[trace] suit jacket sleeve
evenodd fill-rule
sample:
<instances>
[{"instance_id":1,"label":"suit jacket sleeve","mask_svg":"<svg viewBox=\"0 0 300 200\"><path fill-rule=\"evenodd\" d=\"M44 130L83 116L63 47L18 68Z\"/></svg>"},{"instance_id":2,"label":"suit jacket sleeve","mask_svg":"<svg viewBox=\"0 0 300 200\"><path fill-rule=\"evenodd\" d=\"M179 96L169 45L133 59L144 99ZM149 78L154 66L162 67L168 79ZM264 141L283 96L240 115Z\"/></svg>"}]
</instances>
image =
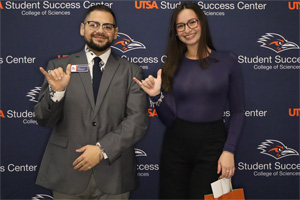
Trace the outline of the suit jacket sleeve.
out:
<instances>
[{"instance_id":1,"label":"suit jacket sleeve","mask_svg":"<svg viewBox=\"0 0 300 200\"><path fill-rule=\"evenodd\" d=\"M38 102L35 106L34 109L37 121L41 125L54 128L55 126L59 120L62 114L64 101L64 97L61 101L57 102L53 102L50 97L49 85L46 79L45 79L43 84L39 95ZM56 69L55 65L53 61L49 61L46 71Z\"/></svg>"},{"instance_id":2,"label":"suit jacket sleeve","mask_svg":"<svg viewBox=\"0 0 300 200\"><path fill-rule=\"evenodd\" d=\"M138 84L133 81L133 77L129 77L130 81L130 87L128 93L126 108L126 116L119 125L119 126L107 134L99 141L103 147L108 157L110 163L114 162L115 160L119 158L124 151L131 147L135 144L143 137L146 132L148 123L147 106L147 101L145 92L140 88ZM142 69L138 67L139 69L135 75L140 81L143 77L142 73Z\"/></svg>"}]
</instances>

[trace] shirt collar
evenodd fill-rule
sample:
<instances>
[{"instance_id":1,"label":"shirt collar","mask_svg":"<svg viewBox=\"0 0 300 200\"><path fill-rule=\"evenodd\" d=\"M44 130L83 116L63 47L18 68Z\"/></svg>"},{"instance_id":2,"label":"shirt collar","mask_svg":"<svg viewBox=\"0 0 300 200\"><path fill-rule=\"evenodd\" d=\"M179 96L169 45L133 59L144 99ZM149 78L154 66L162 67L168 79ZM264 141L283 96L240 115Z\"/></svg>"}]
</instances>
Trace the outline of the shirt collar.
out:
<instances>
[{"instance_id":1,"label":"shirt collar","mask_svg":"<svg viewBox=\"0 0 300 200\"><path fill-rule=\"evenodd\" d=\"M87 57L88 63L91 63L96 56L87 46L86 44L85 48L85 52ZM104 67L105 66L109 57L111 53L111 48L108 48L110 49L106 51L106 52L99 56L104 63Z\"/></svg>"}]
</instances>

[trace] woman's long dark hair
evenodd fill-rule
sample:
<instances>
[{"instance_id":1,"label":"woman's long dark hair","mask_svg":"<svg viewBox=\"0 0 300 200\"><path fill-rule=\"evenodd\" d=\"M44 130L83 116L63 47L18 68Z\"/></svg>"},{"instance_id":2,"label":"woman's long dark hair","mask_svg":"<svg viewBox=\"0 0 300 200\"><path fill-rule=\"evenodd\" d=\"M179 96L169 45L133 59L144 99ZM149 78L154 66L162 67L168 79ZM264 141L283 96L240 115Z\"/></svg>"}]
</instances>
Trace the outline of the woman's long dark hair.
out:
<instances>
[{"instance_id":1,"label":"woman's long dark hair","mask_svg":"<svg viewBox=\"0 0 300 200\"><path fill-rule=\"evenodd\" d=\"M215 51L212 41L206 16L197 4L190 2L185 2L177 7L174 12L171 19L171 23L169 40L167 52L167 57L166 61L162 67L163 71L162 76L162 89L164 92L168 92L172 90L173 79L179 67L179 65L183 55L186 53L187 49L186 44L180 41L177 35L176 26L176 22L178 14L184 9L190 9L194 11L198 17L200 21L201 27L201 35L199 43L197 52L200 64L203 68L207 68L208 62L203 58L207 57L210 53L207 47Z\"/></svg>"}]
</instances>

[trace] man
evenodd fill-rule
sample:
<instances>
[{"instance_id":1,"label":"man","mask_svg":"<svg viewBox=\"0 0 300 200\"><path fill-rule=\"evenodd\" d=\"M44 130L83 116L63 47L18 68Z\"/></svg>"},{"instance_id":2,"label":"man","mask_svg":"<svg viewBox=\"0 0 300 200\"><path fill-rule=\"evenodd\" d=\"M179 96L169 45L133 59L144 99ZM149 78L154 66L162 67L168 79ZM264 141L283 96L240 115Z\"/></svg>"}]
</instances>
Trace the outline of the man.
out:
<instances>
[{"instance_id":1,"label":"man","mask_svg":"<svg viewBox=\"0 0 300 200\"><path fill-rule=\"evenodd\" d=\"M80 33L84 38L86 45L83 51L71 55L65 58L52 60L48 63L47 72L41 67L40 70L46 78L41 90L38 103L35 107L36 117L39 124L53 128L40 168L36 183L52 190L54 199L85 199L89 198L100 199L128 199L130 191L135 187L136 177L136 165L133 145L137 143L145 134L148 120L145 94L133 80L134 76L142 78L142 69L131 63L112 54L110 47L118 32L115 16L110 8L99 4L88 9L83 24L81 22Z\"/></svg>"}]
</instances>

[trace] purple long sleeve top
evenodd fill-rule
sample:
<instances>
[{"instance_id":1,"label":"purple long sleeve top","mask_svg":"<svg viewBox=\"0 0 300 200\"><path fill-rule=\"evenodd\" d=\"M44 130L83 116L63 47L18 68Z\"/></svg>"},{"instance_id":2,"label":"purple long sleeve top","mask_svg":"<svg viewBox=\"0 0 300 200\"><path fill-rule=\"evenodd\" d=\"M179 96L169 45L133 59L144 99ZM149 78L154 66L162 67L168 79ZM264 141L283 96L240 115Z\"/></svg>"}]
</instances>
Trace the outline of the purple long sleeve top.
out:
<instances>
[{"instance_id":1,"label":"purple long sleeve top","mask_svg":"<svg viewBox=\"0 0 300 200\"><path fill-rule=\"evenodd\" d=\"M207 69L202 68L197 60L193 60L183 57L179 68L173 80L173 87L172 92L164 93L164 98L162 102L159 106L155 105L160 120L168 127L172 125L177 117L181 119L193 122L206 122L219 120L223 118L227 103L229 105L230 115L230 119L227 139L223 150L234 153L236 148L237 142L242 130L244 119L244 92L242 70L236 58L233 54L212 51L211 55L207 59L211 61ZM159 95L155 97L151 97L152 101L156 101L161 97Z\"/></svg>"}]
</instances>

